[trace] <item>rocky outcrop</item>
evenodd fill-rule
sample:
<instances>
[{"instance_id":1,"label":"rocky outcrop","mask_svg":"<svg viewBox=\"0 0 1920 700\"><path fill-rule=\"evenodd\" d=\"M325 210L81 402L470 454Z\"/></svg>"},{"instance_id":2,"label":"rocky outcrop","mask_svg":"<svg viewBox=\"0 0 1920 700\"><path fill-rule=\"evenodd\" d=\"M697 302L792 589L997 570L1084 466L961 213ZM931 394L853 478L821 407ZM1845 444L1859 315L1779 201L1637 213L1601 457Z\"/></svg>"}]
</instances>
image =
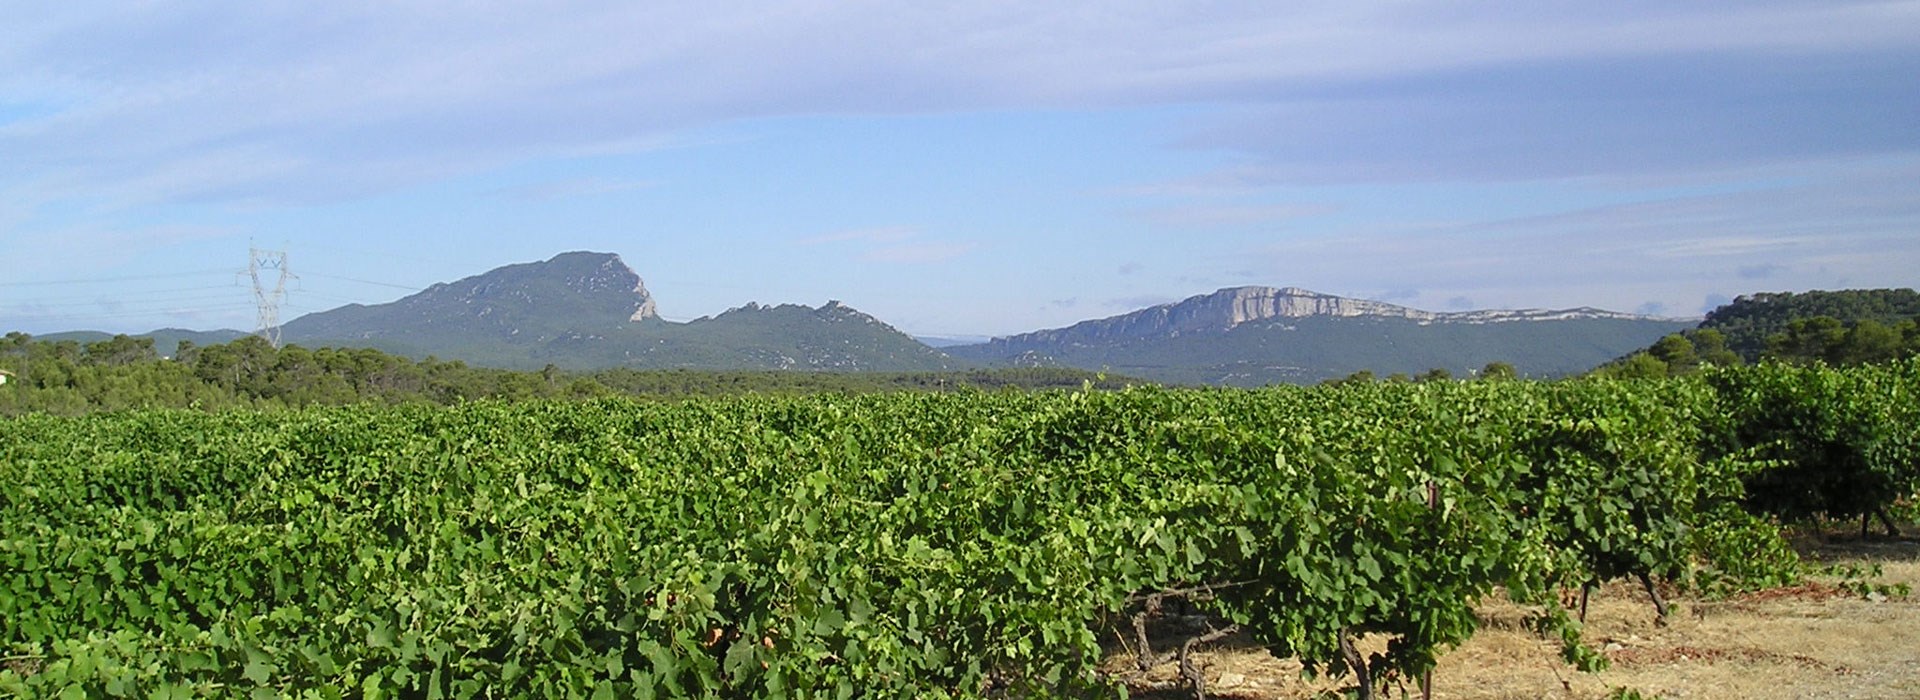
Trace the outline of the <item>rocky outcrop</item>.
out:
<instances>
[{"instance_id":1,"label":"rocky outcrop","mask_svg":"<svg viewBox=\"0 0 1920 700\"><path fill-rule=\"evenodd\" d=\"M1432 320L1438 314L1376 301L1340 297L1297 288L1240 287L1223 289L1208 295L1191 298L1177 305L1194 307L1201 318L1224 320L1223 329L1246 322L1278 317L1334 316L1373 316Z\"/></svg>"}]
</instances>

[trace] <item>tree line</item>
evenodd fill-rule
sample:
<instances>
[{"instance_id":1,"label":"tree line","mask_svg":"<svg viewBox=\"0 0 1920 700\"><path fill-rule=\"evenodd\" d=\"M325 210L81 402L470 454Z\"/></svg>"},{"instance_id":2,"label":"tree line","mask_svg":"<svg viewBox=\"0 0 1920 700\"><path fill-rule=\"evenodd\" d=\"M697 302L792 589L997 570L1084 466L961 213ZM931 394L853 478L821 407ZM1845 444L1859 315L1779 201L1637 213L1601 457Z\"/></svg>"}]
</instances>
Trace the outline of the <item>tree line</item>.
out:
<instances>
[{"instance_id":1,"label":"tree line","mask_svg":"<svg viewBox=\"0 0 1920 700\"><path fill-rule=\"evenodd\" d=\"M306 348L295 344L277 348L255 335L206 347L183 341L171 358L158 355L151 338L122 335L96 342L42 341L16 331L0 339L0 368L15 375L0 391L0 416L37 412L67 414L145 408L277 408L364 403L448 405L473 400L587 399L612 396L671 397L743 394L808 394L838 392L987 390L1093 386L1112 389L1142 381L1061 368L1016 368L949 372L865 373L608 369L589 373L566 372L552 366L536 371L502 370L431 358L417 360L366 348Z\"/></svg>"},{"instance_id":2,"label":"tree line","mask_svg":"<svg viewBox=\"0 0 1920 700\"><path fill-rule=\"evenodd\" d=\"M1759 362L1774 362L1793 365L1821 363L1833 366L1850 366L1888 362L1920 355L1920 294L1910 289L1859 290L1764 293L1743 296L1709 313L1698 328L1666 336L1651 346L1596 369L1596 375L1641 378L1688 375L1708 366L1726 367Z\"/></svg>"}]
</instances>

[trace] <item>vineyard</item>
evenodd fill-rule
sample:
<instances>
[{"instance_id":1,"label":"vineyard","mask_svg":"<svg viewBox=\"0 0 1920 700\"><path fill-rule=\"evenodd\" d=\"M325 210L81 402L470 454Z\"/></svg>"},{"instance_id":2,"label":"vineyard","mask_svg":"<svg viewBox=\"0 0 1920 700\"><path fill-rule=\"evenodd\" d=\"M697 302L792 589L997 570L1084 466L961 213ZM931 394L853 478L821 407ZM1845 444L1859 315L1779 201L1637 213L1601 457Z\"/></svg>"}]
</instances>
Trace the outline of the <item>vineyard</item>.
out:
<instances>
[{"instance_id":1,"label":"vineyard","mask_svg":"<svg viewBox=\"0 0 1920 700\"><path fill-rule=\"evenodd\" d=\"M1794 583L1804 573L1779 524L1823 517L1891 526L1920 479L1920 361L1843 370L1765 365L1658 381L1384 383L1242 391L1172 389L727 398L655 403L622 400L312 408L274 412L135 411L75 417L27 415L0 423L0 693L34 697L1119 697L1151 667L1187 667L1194 648L1235 633L1321 673L1352 676L1363 697L1391 680L1419 683L1442 654L1476 634L1476 605L1496 594L1525 608L1539 633L1563 642L1567 662L1588 669L1606 661L1581 638L1582 597L1610 580L1710 596ZM1174 617L1206 620L1173 642L1146 630ZM1131 669L1102 667L1106 647L1119 643L1136 655ZM1204 680L1183 672L1180 690L1205 698Z\"/></svg>"}]
</instances>

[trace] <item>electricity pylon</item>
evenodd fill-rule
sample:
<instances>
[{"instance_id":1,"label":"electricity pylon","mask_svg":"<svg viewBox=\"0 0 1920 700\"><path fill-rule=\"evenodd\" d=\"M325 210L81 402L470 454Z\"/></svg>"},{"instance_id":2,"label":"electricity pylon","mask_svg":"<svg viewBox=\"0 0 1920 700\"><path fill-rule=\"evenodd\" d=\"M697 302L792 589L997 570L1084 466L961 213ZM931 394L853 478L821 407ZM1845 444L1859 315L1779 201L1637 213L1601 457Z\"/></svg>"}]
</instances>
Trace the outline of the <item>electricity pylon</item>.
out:
<instances>
[{"instance_id":1,"label":"electricity pylon","mask_svg":"<svg viewBox=\"0 0 1920 700\"><path fill-rule=\"evenodd\" d=\"M286 293L286 281L294 276L289 270L286 250L270 251L250 247L249 262L249 272L258 309L257 334L267 340L271 347L278 349L281 344L279 310ZM267 277L271 277L271 290L268 284Z\"/></svg>"}]
</instances>

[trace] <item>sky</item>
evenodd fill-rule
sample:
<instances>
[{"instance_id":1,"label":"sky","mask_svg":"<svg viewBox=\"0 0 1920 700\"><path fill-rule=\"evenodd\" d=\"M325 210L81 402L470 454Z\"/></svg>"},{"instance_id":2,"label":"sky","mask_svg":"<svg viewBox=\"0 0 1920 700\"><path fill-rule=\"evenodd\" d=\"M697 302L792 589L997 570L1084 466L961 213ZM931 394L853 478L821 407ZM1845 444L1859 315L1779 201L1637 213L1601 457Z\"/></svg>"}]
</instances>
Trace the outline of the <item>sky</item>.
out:
<instances>
[{"instance_id":1,"label":"sky","mask_svg":"<svg viewBox=\"0 0 1920 700\"><path fill-rule=\"evenodd\" d=\"M577 249L618 253L644 280L666 319L685 320L752 303L848 304L919 336L992 336L1056 327L1239 285L1289 286L1434 310L1594 307L1688 318L1748 292L1920 286L1920 1L1320 2L815 2L117 2L0 0L0 332L256 327L249 249L286 251L285 319L350 303L383 303L437 283Z\"/></svg>"}]
</instances>

